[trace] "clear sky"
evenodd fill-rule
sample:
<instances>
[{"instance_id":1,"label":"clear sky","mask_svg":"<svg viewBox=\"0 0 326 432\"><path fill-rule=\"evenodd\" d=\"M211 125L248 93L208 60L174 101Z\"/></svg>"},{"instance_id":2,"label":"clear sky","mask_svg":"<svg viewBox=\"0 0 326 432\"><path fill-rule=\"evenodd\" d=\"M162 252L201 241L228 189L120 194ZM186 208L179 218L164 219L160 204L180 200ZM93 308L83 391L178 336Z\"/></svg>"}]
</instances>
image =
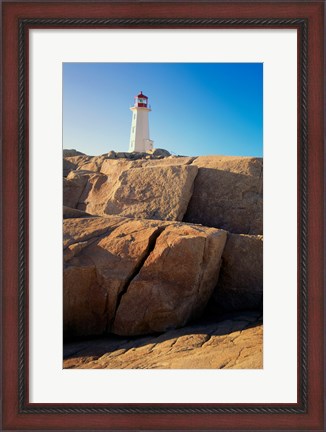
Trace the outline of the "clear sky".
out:
<instances>
[{"instance_id":1,"label":"clear sky","mask_svg":"<svg viewBox=\"0 0 326 432\"><path fill-rule=\"evenodd\" d=\"M154 147L167 149L172 153L183 155L222 155L263 156L263 63L63 63L63 147L67 149L73 148L90 155L100 155L111 150L128 152L132 112L128 108L134 104L134 96L141 91L148 97L152 110L149 114L150 137L154 142Z\"/></svg>"}]
</instances>

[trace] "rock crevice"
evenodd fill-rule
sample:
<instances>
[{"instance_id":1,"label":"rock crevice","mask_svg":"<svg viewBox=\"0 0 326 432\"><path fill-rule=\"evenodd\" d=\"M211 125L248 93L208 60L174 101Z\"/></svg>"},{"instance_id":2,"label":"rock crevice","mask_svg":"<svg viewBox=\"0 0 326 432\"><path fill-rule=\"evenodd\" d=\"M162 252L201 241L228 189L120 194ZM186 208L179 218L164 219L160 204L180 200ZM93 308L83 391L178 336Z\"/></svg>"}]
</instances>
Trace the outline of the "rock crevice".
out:
<instances>
[{"instance_id":1,"label":"rock crevice","mask_svg":"<svg viewBox=\"0 0 326 432\"><path fill-rule=\"evenodd\" d=\"M123 297L126 294L129 287L132 282L137 276L141 270L145 262L154 249L158 238L164 230L166 228L164 227L158 227L156 231L149 237L148 242L148 247L144 255L137 265L135 266L134 270L130 276L126 280L117 298L115 311L112 319L112 323L114 323L115 318Z\"/></svg>"}]
</instances>

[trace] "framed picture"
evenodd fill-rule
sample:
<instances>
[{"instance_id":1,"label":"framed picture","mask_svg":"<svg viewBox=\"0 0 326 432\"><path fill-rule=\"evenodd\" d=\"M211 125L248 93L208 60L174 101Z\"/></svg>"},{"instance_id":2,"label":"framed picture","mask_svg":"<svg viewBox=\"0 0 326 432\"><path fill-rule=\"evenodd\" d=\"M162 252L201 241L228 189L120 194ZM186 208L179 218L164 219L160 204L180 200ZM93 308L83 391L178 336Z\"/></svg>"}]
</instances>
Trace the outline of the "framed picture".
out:
<instances>
[{"instance_id":1,"label":"framed picture","mask_svg":"<svg viewBox=\"0 0 326 432\"><path fill-rule=\"evenodd\" d=\"M3 430L259 430L324 430L323 398L324 341L323 268L324 264L323 63L324 3L319 1L262 2L127 2L123 1L21 2L3 1L3 148L2 204L3 208L2 290L3 320L3 424ZM263 302L264 332L262 337L261 312L224 316L215 333L209 333L201 321L190 337L197 348L216 337L209 359L198 352L196 367L193 357L174 357L173 362L151 357L153 345L152 331L165 332L161 341L174 355L189 349L176 328L189 323L186 319L211 303L196 296L189 311L174 293L175 278L168 287L173 296L163 300L147 320L156 279L167 282L170 277L152 264L156 254L160 254L170 240L189 235L213 249L214 238L247 238L253 255L253 241L264 242ZM165 192L173 189L185 201L186 185L208 169L212 183L219 173L229 173L228 187L238 195L239 176L229 162L223 168L204 158L206 154L230 156L253 157L248 171L264 185L264 218L251 213L233 225L231 196L225 199L227 210L220 221L214 197L215 184L194 182L193 202L176 211ZM156 90L149 94L137 87L130 96L125 149L116 144L93 151L104 156L100 159L66 150L62 167L62 149L71 146L70 127L74 124L76 149L91 153L100 133L100 117L109 116L111 128L118 124L117 110L126 105L124 91L141 82ZM90 264L96 253L95 271L111 286L104 299L112 294L112 272L123 271L124 282L116 297L113 318L90 327L87 316L102 317L102 303L92 294L76 306L75 288L89 290ZM69 205L72 195L62 193L62 169L69 192L75 179L85 178L90 189L95 182L114 187L115 195L104 202L84 197ZM127 274L125 260L121 269L113 252L127 247L119 240L132 232L148 230L148 244ZM194 246L183 243L173 256L174 269L183 269L182 278L193 283L199 272L215 280L197 259ZM173 171L174 185L161 189L162 197L148 191L160 168L167 183L167 171ZM148 111L158 109L155 91L170 110L170 117L156 116L156 126L148 132ZM112 158L116 164L134 163L134 169L119 171L119 179L127 179L127 189L111 183ZM63 337L103 337L103 327L115 333L116 347L108 352L108 339L68 340ZM219 275L227 279L243 265L245 250L227 275L225 245ZM245 136L251 117L255 116L261 147L253 150L253 135ZM245 341L231 361L220 360L237 336ZM250 183L244 195L262 210L262 190L258 193ZM96 225L100 221L108 226L115 225L116 237L104 238ZM67 242L62 265L62 198L66 209L64 228ZM142 173L150 203L144 210L145 189L137 188L137 171ZM118 357L130 348L138 355L126 366ZM163 142L169 141L171 153L155 151L157 137ZM202 218L198 207L208 209L211 202L215 220ZM113 259L108 280L102 271L101 260ZM78 265L83 269L83 276L68 283ZM84 237L75 234L77 219L83 222ZM218 135L209 148L209 136L200 124ZM133 201L116 201L116 196L129 196L132 181ZM179 215L168 216L163 205L168 202ZM262 254L257 255L252 266L262 270ZM236 128L234 148L226 132ZM140 219L126 232L121 228L131 223L129 217ZM163 231L166 236L158 252L154 252ZM241 109L242 130L233 108ZM237 322L236 326L220 332L225 323ZM258 338L251 352L246 341ZM133 338L126 349L122 336ZM93 146L82 148L85 137ZM139 300L139 282L145 294ZM100 93L105 105L97 107ZM176 311L172 325L169 309ZM103 73L110 87L99 80ZM208 142L191 144L202 137ZM128 303L126 293L135 290ZM192 180L183 180L185 170ZM207 268L210 254L203 258ZM203 285L193 285L199 293ZM173 152L187 155L180 159ZM84 315L73 315L82 308ZM257 329L247 336L246 329ZM264 182L261 176L264 160Z\"/></svg>"}]
</instances>

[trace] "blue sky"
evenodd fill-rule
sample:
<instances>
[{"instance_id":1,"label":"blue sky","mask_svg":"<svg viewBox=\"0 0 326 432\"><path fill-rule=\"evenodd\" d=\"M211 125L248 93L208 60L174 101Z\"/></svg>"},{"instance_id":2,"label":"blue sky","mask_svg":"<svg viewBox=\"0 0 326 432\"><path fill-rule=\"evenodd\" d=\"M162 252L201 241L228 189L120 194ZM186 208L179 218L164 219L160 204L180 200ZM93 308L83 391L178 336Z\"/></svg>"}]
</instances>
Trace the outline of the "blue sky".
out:
<instances>
[{"instance_id":1,"label":"blue sky","mask_svg":"<svg viewBox=\"0 0 326 432\"><path fill-rule=\"evenodd\" d=\"M149 114L150 137L154 142L154 147L167 149L172 153L191 156L200 155L220 155L263 156L263 63L63 63L63 148L74 148L90 155L100 155L111 150L120 151L128 151L131 120L131 112L129 108L134 102L134 96L141 90L148 97L152 110Z\"/></svg>"}]
</instances>

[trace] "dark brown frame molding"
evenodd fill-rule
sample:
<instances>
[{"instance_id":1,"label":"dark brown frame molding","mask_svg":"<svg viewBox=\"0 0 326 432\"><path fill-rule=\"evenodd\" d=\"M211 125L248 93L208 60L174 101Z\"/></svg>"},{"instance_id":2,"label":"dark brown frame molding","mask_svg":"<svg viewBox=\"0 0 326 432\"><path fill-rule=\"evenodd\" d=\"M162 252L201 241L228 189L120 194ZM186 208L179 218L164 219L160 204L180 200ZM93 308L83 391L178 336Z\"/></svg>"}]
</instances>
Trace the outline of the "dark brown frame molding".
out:
<instances>
[{"instance_id":1,"label":"dark brown frame molding","mask_svg":"<svg viewBox=\"0 0 326 432\"><path fill-rule=\"evenodd\" d=\"M3 270L2 283L3 349L2 354L3 430L116 430L181 430L324 430L324 394L323 320L324 302L323 283L324 249L323 244L324 174L323 155L323 57L324 1L295 0L286 2L274 1L264 2L250 1L225 2L217 1L170 2L142 1L134 2L102 0L98 1L40 2L3 0L2 9L3 39L3 117L2 217L3 237L2 260ZM32 404L28 401L28 147L28 30L33 28L123 28L296 28L298 32L298 249L298 402L294 404Z\"/></svg>"}]
</instances>

